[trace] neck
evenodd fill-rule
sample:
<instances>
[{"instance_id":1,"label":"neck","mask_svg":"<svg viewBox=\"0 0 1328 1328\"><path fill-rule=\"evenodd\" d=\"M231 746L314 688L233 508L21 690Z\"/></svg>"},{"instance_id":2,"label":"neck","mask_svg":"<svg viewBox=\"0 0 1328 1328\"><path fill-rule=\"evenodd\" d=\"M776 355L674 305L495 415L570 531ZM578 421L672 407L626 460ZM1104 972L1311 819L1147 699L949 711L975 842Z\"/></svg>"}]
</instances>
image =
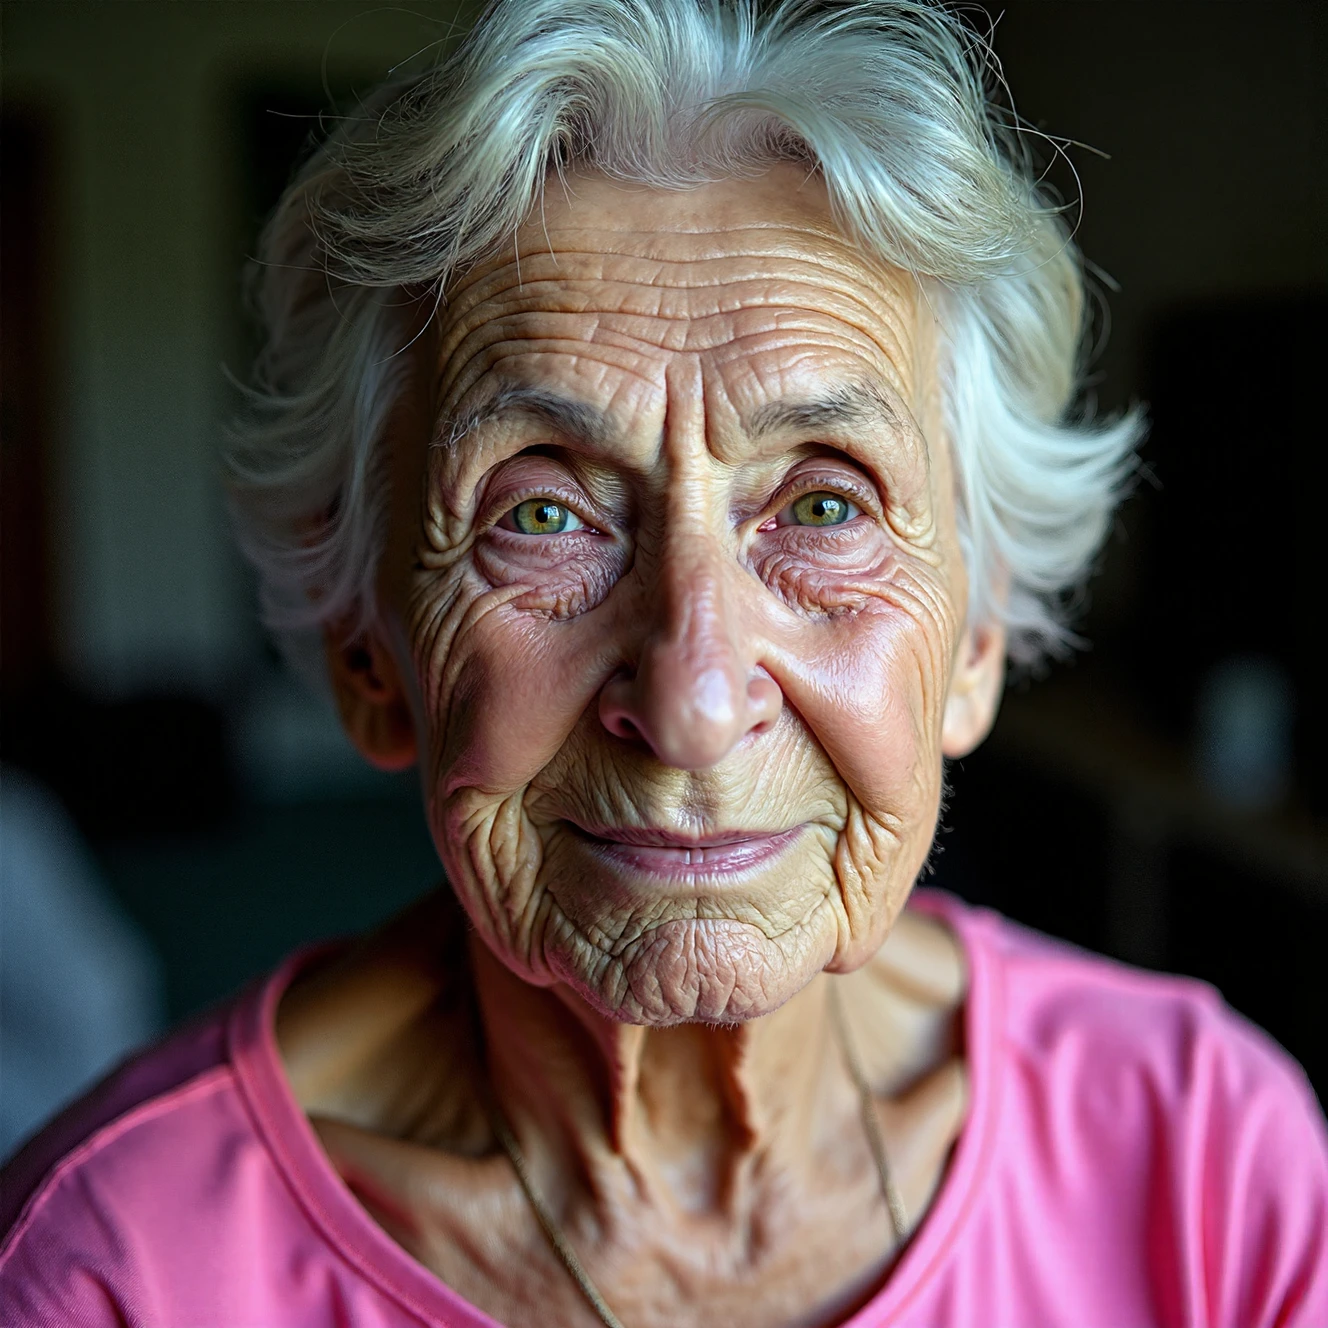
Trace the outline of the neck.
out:
<instances>
[{"instance_id":1,"label":"neck","mask_svg":"<svg viewBox=\"0 0 1328 1328\"><path fill-rule=\"evenodd\" d=\"M830 1008L831 984L838 984L845 1017L872 1087L884 1097L899 1093L954 1054L965 978L961 956L951 935L936 924L905 914L878 960L850 977L821 975L772 1014L737 1025L682 1024L659 1029L609 1020L566 987L534 988L514 977L472 936L471 961L488 1075L497 1104L510 1123L541 1185L557 1191L579 1181L607 1201L629 1197L691 1215L735 1216L759 1200L757 1178L816 1184L817 1169L829 1154L861 1133L859 1097L848 1072Z\"/></svg>"},{"instance_id":2,"label":"neck","mask_svg":"<svg viewBox=\"0 0 1328 1328\"><path fill-rule=\"evenodd\" d=\"M885 1097L903 1090L955 1053L955 1017L965 987L962 961L952 937L937 925L905 913L878 958L846 978L822 975L770 1015L738 1025L685 1024L658 1029L606 1019L567 987L534 988L514 976L465 928L454 903L442 894L414 908L368 944L298 983L286 994L278 1014L277 1037L297 1099L309 1113L473 1157L491 1150L479 1097L485 1083L513 1130L538 1186L556 1210L585 1197L604 1212L643 1202L686 1219L736 1218L761 1203L761 1182L799 1189L817 1184L818 1167L847 1139L859 1144L858 1102L831 1019L828 987L838 982L849 1026L873 1089ZM476 1064L467 1030L472 1027L478 1013L481 1064Z\"/></svg>"},{"instance_id":3,"label":"neck","mask_svg":"<svg viewBox=\"0 0 1328 1328\"><path fill-rule=\"evenodd\" d=\"M477 941L472 941L472 964L489 1076L495 1097L538 1172L580 1176L598 1193L629 1185L642 1198L692 1212L739 1204L751 1171L771 1165L806 1165L815 1159L817 1135L833 1122L850 1122L855 1105L830 1028L826 977L819 978L773 1014L739 1025L682 1024L661 1029L620 1023L601 1015L567 987L533 988L513 976Z\"/></svg>"}]
</instances>

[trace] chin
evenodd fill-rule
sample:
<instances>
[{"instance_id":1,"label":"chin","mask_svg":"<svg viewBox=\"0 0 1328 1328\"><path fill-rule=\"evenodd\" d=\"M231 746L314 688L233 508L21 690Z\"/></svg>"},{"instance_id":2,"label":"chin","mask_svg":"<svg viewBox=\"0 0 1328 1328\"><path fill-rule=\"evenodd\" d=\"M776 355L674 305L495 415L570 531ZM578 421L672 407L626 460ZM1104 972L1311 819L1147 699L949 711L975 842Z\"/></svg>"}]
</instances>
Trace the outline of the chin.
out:
<instances>
[{"instance_id":1,"label":"chin","mask_svg":"<svg viewBox=\"0 0 1328 1328\"><path fill-rule=\"evenodd\" d=\"M620 1022L660 1027L689 1022L739 1024L772 1012L797 993L832 961L835 949L830 919L815 916L773 938L751 923L723 918L684 918L658 922L610 954L591 946L569 928L553 928L546 947L547 968L603 1014Z\"/></svg>"}]
</instances>

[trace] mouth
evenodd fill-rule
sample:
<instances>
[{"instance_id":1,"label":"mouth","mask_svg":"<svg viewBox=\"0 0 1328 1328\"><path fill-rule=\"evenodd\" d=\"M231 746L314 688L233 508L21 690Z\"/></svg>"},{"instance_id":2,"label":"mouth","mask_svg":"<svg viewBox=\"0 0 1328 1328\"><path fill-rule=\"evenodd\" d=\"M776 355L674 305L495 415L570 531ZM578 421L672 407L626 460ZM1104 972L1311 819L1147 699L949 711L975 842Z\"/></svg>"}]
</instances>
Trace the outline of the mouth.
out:
<instances>
[{"instance_id":1,"label":"mouth","mask_svg":"<svg viewBox=\"0 0 1328 1328\"><path fill-rule=\"evenodd\" d=\"M688 879L729 876L763 865L784 852L802 835L803 824L784 831L740 830L696 836L663 829L631 827L582 827L569 822L574 832L596 857L620 871L661 878Z\"/></svg>"}]
</instances>

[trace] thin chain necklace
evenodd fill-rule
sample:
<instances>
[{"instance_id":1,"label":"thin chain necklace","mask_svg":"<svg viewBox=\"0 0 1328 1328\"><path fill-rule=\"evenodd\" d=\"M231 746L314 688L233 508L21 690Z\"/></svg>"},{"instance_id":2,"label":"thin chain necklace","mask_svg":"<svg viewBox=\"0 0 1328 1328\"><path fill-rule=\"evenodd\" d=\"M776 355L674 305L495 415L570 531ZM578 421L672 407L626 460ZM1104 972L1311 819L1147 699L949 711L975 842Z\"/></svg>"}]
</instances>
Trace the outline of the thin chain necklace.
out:
<instances>
[{"instance_id":1,"label":"thin chain necklace","mask_svg":"<svg viewBox=\"0 0 1328 1328\"><path fill-rule=\"evenodd\" d=\"M507 1155L527 1200L552 1249L599 1319L608 1328L624 1328L589 1277L574 1250L536 1188L523 1154L494 1095L487 1091L483 1094L485 1108L493 1132ZM897 1245L901 1248L908 1234L908 1220L904 1204L890 1172L874 1096L850 1033L837 984L831 979L828 996L831 1017L846 1066L859 1096L862 1123L875 1162Z\"/></svg>"}]
</instances>

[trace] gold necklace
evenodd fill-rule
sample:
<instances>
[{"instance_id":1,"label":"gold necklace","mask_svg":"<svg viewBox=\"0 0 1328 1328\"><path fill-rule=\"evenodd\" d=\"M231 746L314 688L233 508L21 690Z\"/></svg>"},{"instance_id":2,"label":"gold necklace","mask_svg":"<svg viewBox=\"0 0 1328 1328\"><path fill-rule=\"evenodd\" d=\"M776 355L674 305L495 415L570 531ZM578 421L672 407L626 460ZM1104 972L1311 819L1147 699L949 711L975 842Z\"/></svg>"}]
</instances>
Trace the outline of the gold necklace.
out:
<instances>
[{"instance_id":1,"label":"gold necklace","mask_svg":"<svg viewBox=\"0 0 1328 1328\"><path fill-rule=\"evenodd\" d=\"M491 1127L511 1164L527 1200L552 1249L605 1328L624 1328L589 1277L575 1252L535 1187L523 1154L493 1094L484 1092L484 1103ZM908 1220L904 1204L890 1172L874 1096L851 1037L837 985L832 978L829 993L830 1012L845 1063L859 1096L861 1119L878 1172L885 1201L898 1247L902 1247L908 1234Z\"/></svg>"}]
</instances>

